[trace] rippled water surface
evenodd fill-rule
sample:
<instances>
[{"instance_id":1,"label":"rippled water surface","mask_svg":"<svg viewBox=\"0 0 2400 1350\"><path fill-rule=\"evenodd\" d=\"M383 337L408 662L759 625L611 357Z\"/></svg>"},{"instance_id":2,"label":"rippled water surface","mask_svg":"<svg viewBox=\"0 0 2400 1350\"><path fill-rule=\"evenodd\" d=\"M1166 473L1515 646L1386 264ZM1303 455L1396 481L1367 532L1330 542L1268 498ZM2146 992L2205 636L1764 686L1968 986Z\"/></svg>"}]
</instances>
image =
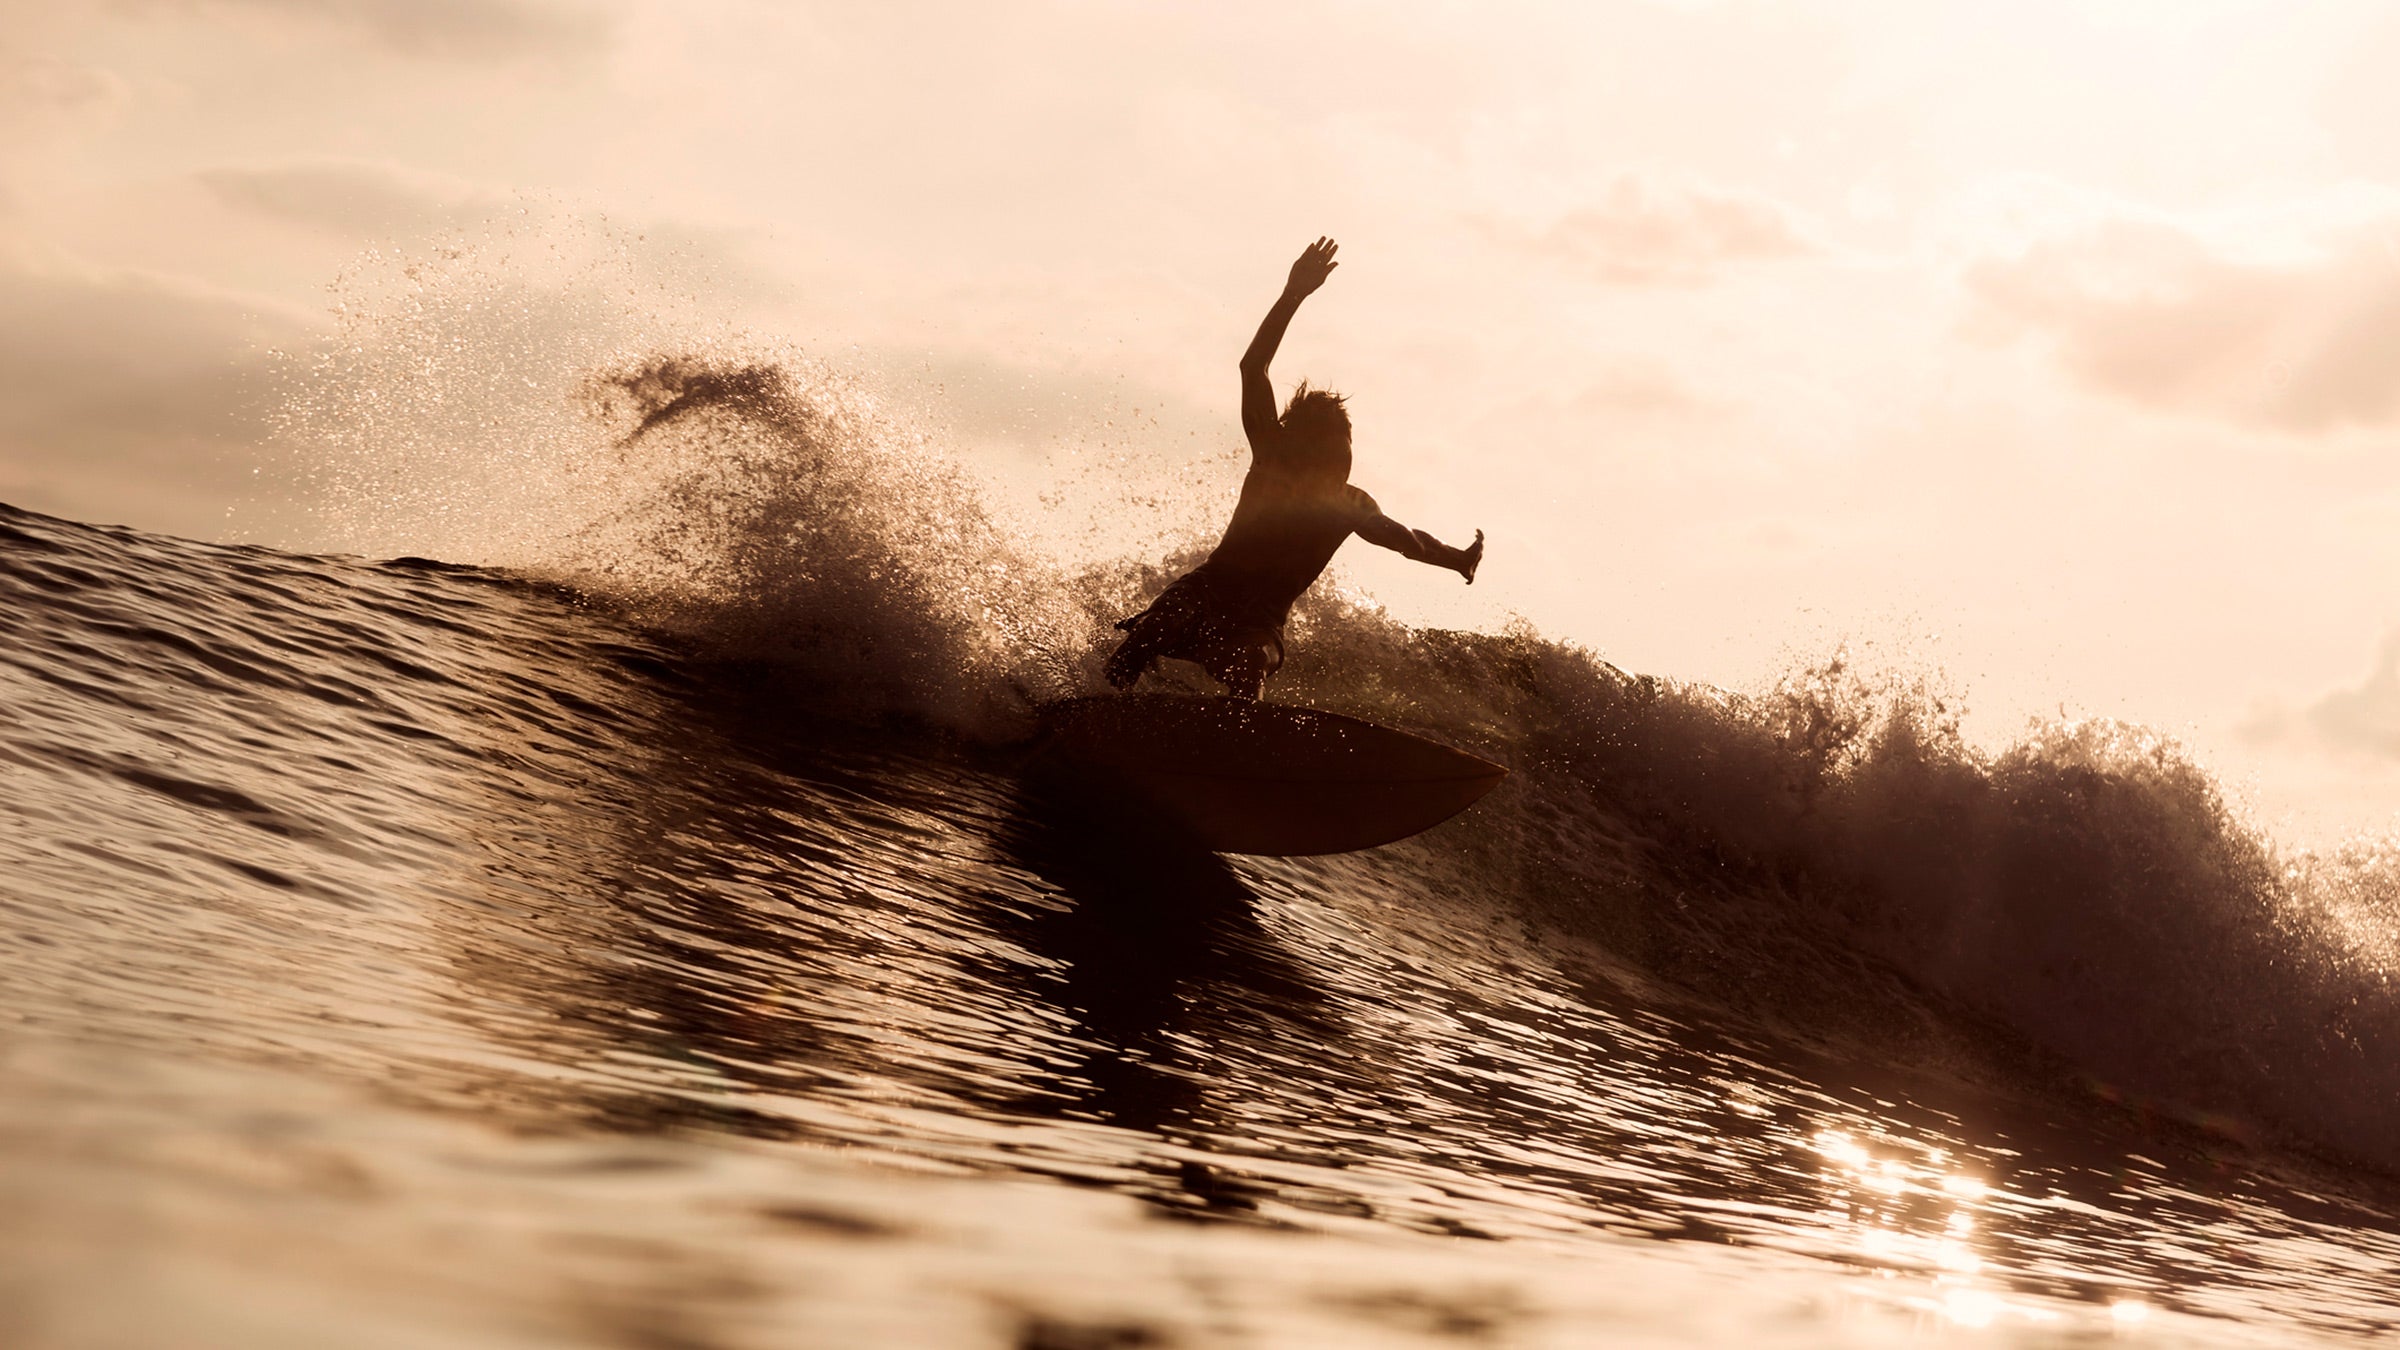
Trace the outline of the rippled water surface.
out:
<instances>
[{"instance_id":1,"label":"rippled water surface","mask_svg":"<svg viewBox=\"0 0 2400 1350\"><path fill-rule=\"evenodd\" d=\"M1859 954L1786 955L1788 990L1747 998L1761 965L1671 910L1573 932L1523 883L1549 841L1492 834L1514 788L1421 840L1348 858L1267 862L1189 853L1102 808L1019 778L1013 747L888 720L831 717L789 671L705 661L562 592L486 572L207 547L5 513L0 527L0 1340L10 1345L1291 1346L1418 1344L2336 1343L2381 1338L2400 1320L2395 1188L2379 1171L2242 1121L2161 1108Z\"/></svg>"}]
</instances>

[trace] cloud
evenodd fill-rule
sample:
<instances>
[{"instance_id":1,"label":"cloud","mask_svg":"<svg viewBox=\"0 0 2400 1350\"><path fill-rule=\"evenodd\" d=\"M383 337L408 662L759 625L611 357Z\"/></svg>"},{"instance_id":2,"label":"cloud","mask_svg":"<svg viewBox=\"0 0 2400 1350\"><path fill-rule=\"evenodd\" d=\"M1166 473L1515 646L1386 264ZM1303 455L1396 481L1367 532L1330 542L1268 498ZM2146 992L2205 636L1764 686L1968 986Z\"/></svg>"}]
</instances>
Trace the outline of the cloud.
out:
<instances>
[{"instance_id":1,"label":"cloud","mask_svg":"<svg viewBox=\"0 0 2400 1350\"><path fill-rule=\"evenodd\" d=\"M2007 256L1983 258L1964 273L1981 319L2003 335L2031 333L2048 340L2064 368L2091 389L2155 409L2217 418L2242 425L2305 434L2388 424L2400 413L2400 205L2386 202L2378 216L2362 219L2351 209L2307 227L2303 243L2285 239L2275 251L2188 223L2127 213L2074 225Z\"/></svg>"},{"instance_id":2,"label":"cloud","mask_svg":"<svg viewBox=\"0 0 2400 1350\"><path fill-rule=\"evenodd\" d=\"M2386 639L2377 668L2361 686L2327 695L2302 713L2307 726L2330 744L2400 758L2400 632Z\"/></svg>"},{"instance_id":3,"label":"cloud","mask_svg":"<svg viewBox=\"0 0 2400 1350\"><path fill-rule=\"evenodd\" d=\"M106 109L123 103L129 95L128 81L112 71L47 55L25 55L0 63L0 103L12 111L75 114Z\"/></svg>"},{"instance_id":4,"label":"cloud","mask_svg":"<svg viewBox=\"0 0 2400 1350\"><path fill-rule=\"evenodd\" d=\"M307 340L312 325L306 317L280 306L166 277L83 267L56 260L0 257L0 498L25 507L88 519L98 517L187 534L214 534L229 504L254 490L252 470L265 462L267 370L270 349Z\"/></svg>"},{"instance_id":5,"label":"cloud","mask_svg":"<svg viewBox=\"0 0 2400 1350\"><path fill-rule=\"evenodd\" d=\"M121 9L139 14L244 14L273 21L292 21L353 33L408 56L473 60L496 60L532 56L581 55L605 45L613 17L588 0L117 0Z\"/></svg>"},{"instance_id":6,"label":"cloud","mask_svg":"<svg viewBox=\"0 0 2400 1350\"><path fill-rule=\"evenodd\" d=\"M911 359L895 350L878 382L921 406L946 430L970 438L1035 447L1077 439L1104 441L1138 437L1171 444L1195 435L1210 437L1213 444L1238 444L1240 434L1231 395L1219 409L1197 405L1155 386L1119 373L1080 368L1043 366L961 348Z\"/></svg>"},{"instance_id":7,"label":"cloud","mask_svg":"<svg viewBox=\"0 0 2400 1350\"><path fill-rule=\"evenodd\" d=\"M505 207L505 197L459 180L360 161L333 159L305 159L265 165L217 167L198 171L193 178L214 197L227 205L283 220L348 233L376 235L420 235L442 228L458 228Z\"/></svg>"},{"instance_id":8,"label":"cloud","mask_svg":"<svg viewBox=\"0 0 2400 1350\"><path fill-rule=\"evenodd\" d=\"M1716 405L1677 371L1657 361L1645 358L1626 358L1597 368L1567 406L1572 412L1589 417L1651 417L1690 414L1711 410Z\"/></svg>"},{"instance_id":9,"label":"cloud","mask_svg":"<svg viewBox=\"0 0 2400 1350\"><path fill-rule=\"evenodd\" d=\"M503 274L565 282L557 273L611 257L633 266L649 285L720 307L791 301L795 280L774 263L768 229L748 222L696 219L631 211L603 212L595 204L552 192L508 188L397 165L334 157L301 157L277 161L214 166L193 171L186 180L217 204L251 216L321 232L337 243L394 242L407 246L432 242L442 255L474 254L498 282Z\"/></svg>"},{"instance_id":10,"label":"cloud","mask_svg":"<svg viewBox=\"0 0 2400 1350\"><path fill-rule=\"evenodd\" d=\"M1632 286L1699 285L1715 280L1729 265L1802 256L1818 250L1792 210L1764 196L1629 172L1619 176L1595 202L1565 215L1545 230L1519 235L1516 242L1537 254L1564 261L1611 284Z\"/></svg>"},{"instance_id":11,"label":"cloud","mask_svg":"<svg viewBox=\"0 0 2400 1350\"><path fill-rule=\"evenodd\" d=\"M2334 691L2297 710L2279 702L2261 705L2238 727L2239 734L2251 743L2261 745L2283 743L2358 753L2400 760L2400 630L2387 637L2371 674L2357 687Z\"/></svg>"}]
</instances>

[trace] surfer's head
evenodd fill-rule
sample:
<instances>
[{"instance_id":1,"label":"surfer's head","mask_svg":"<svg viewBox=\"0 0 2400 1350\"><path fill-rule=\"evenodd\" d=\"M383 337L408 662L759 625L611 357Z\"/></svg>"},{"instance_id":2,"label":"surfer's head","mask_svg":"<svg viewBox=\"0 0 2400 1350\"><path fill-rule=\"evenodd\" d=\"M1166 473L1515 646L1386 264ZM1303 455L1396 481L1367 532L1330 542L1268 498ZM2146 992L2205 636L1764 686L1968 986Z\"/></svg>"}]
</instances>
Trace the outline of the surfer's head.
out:
<instances>
[{"instance_id":1,"label":"surfer's head","mask_svg":"<svg viewBox=\"0 0 2400 1350\"><path fill-rule=\"evenodd\" d=\"M1347 480L1351 465L1351 424L1342 395L1326 390L1312 388L1304 381L1297 387L1279 421L1286 443L1297 461L1308 468Z\"/></svg>"}]
</instances>

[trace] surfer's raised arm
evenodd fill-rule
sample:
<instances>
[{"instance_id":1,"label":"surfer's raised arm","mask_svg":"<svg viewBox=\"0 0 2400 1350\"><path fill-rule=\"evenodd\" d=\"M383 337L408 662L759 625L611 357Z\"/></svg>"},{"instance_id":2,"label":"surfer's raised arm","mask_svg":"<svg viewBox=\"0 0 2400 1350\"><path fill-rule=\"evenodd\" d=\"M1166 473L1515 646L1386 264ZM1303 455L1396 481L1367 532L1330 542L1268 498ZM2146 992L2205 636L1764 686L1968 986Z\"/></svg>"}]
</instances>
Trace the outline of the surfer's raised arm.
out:
<instances>
[{"instance_id":1,"label":"surfer's raised arm","mask_svg":"<svg viewBox=\"0 0 2400 1350\"><path fill-rule=\"evenodd\" d=\"M1320 237L1292 264L1285 289L1266 316L1240 362L1242 381L1242 424L1254 453L1273 442L1277 421L1274 397L1267 370L1301 301L1320 287L1337 264L1333 259L1338 246L1330 238Z\"/></svg>"},{"instance_id":2,"label":"surfer's raised arm","mask_svg":"<svg viewBox=\"0 0 2400 1350\"><path fill-rule=\"evenodd\" d=\"M1383 514L1362 491L1359 495L1367 509L1366 517L1356 528L1357 535L1368 542L1394 551L1412 560L1457 571L1470 586L1479 568L1484 549L1484 536L1481 530L1476 531L1474 542L1465 549L1448 546L1426 532L1405 526Z\"/></svg>"},{"instance_id":3,"label":"surfer's raised arm","mask_svg":"<svg viewBox=\"0 0 2400 1350\"><path fill-rule=\"evenodd\" d=\"M1241 360L1243 424L1253 456L1222 539L1204 561L1169 584L1143 611L1116 624L1127 635L1106 660L1102 675L1116 689L1130 689L1162 658L1195 663L1236 699L1257 699L1284 659L1284 631L1292 608L1353 533L1418 562L1450 569L1472 584L1483 556L1483 534L1464 550L1388 519L1370 496L1349 481L1353 460L1352 425L1343 395L1302 382L1279 416L1267 372L1299 304L1322 285L1335 267L1335 241L1321 236L1292 264L1286 284Z\"/></svg>"}]
</instances>

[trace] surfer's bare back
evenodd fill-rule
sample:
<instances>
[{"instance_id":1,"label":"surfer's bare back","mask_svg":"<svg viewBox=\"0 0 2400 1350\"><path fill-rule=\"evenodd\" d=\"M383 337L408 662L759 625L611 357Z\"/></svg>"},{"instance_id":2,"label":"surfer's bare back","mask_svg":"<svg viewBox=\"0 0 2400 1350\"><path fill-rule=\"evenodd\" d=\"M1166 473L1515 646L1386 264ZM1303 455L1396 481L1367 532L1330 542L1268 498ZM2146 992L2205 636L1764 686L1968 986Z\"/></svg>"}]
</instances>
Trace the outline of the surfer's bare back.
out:
<instances>
[{"instance_id":1,"label":"surfer's bare back","mask_svg":"<svg viewBox=\"0 0 2400 1350\"><path fill-rule=\"evenodd\" d=\"M1284 292L1271 308L1241 361L1242 422L1253 456L1232 518L1219 545L1200 566L1169 585L1145 611L1116 625L1129 634L1105 664L1106 679L1117 688L1130 688L1160 657L1194 661L1238 698L1256 698L1284 660L1283 630L1291 608L1351 534L1420 562L1456 570L1471 585L1483 554L1483 532L1463 550L1385 517L1371 496L1350 483L1351 429L1343 396L1301 383L1278 419L1267 369L1294 313L1335 269L1336 243L1321 237L1293 263Z\"/></svg>"}]
</instances>

